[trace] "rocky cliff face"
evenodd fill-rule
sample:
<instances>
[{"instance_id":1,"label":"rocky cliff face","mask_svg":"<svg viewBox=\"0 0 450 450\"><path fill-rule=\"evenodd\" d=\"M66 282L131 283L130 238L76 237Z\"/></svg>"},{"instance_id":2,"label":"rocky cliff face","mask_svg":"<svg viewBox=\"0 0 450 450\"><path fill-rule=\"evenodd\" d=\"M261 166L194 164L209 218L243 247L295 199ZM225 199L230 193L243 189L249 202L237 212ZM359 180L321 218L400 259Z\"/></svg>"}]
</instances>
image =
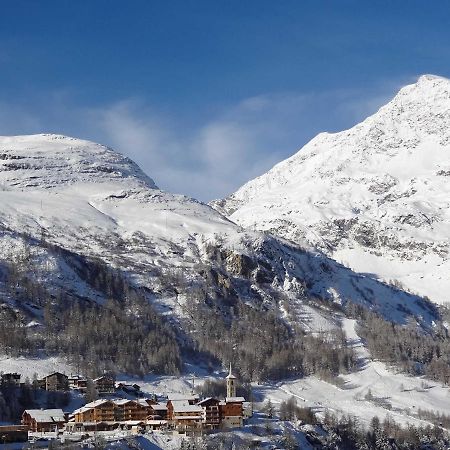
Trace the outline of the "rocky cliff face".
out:
<instances>
[{"instance_id":1,"label":"rocky cliff face","mask_svg":"<svg viewBox=\"0 0 450 450\"><path fill-rule=\"evenodd\" d=\"M267 173L249 182L228 198L214 202L213 206L238 224L253 229L268 231L297 243L307 243L358 271L373 273L385 280L396 280L411 291L426 295L436 302L450 301L450 257L450 81L444 78L427 75L421 77L417 83L403 88L394 99L369 118L350 129L336 134L321 133L290 158L278 164Z\"/></svg>"}]
</instances>

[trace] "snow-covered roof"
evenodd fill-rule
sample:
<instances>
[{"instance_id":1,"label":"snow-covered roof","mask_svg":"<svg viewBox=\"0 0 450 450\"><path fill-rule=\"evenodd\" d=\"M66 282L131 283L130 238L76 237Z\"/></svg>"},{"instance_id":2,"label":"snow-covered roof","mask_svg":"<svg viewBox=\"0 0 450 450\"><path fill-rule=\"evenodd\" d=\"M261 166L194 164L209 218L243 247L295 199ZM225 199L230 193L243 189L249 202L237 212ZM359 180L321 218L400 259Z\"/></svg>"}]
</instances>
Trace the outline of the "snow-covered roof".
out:
<instances>
[{"instance_id":1,"label":"snow-covered roof","mask_svg":"<svg viewBox=\"0 0 450 450\"><path fill-rule=\"evenodd\" d=\"M103 376L98 377L93 380L94 382L105 379L107 380L114 381L112 377L107 375L103 375Z\"/></svg>"},{"instance_id":2,"label":"snow-covered roof","mask_svg":"<svg viewBox=\"0 0 450 450\"><path fill-rule=\"evenodd\" d=\"M39 409L29 409L24 412L28 414L37 422L43 422L47 423L58 422L65 422L65 418L64 413L61 409L49 409L45 410Z\"/></svg>"},{"instance_id":3,"label":"snow-covered roof","mask_svg":"<svg viewBox=\"0 0 450 450\"><path fill-rule=\"evenodd\" d=\"M125 399L119 399L117 400L113 400L113 403L120 406L120 405L124 405L131 402L136 403L140 403L133 400Z\"/></svg>"},{"instance_id":4,"label":"snow-covered roof","mask_svg":"<svg viewBox=\"0 0 450 450\"><path fill-rule=\"evenodd\" d=\"M57 375L56 376L60 377L60 376L68 378L67 375L63 374L64 373L58 372L57 371L52 373L51 373L47 375L44 377L42 378L44 379L48 378L52 376L53 376Z\"/></svg>"},{"instance_id":5,"label":"snow-covered roof","mask_svg":"<svg viewBox=\"0 0 450 450\"><path fill-rule=\"evenodd\" d=\"M194 401L198 400L199 397L197 395L189 394L172 393L168 394L168 400L175 401L180 401L184 400L189 401Z\"/></svg>"},{"instance_id":6,"label":"snow-covered roof","mask_svg":"<svg viewBox=\"0 0 450 450\"><path fill-rule=\"evenodd\" d=\"M92 408L103 404L108 402L112 402L112 400L106 399L100 399L93 401L83 406L87 408Z\"/></svg>"},{"instance_id":7,"label":"snow-covered roof","mask_svg":"<svg viewBox=\"0 0 450 450\"><path fill-rule=\"evenodd\" d=\"M211 400L214 400L218 402L218 400L216 398L212 397L208 397L197 403L198 405L202 405L202 404L206 403Z\"/></svg>"},{"instance_id":8,"label":"snow-covered roof","mask_svg":"<svg viewBox=\"0 0 450 450\"><path fill-rule=\"evenodd\" d=\"M157 403L158 404L153 404L149 406L154 410L167 410L167 406L165 404Z\"/></svg>"},{"instance_id":9,"label":"snow-covered roof","mask_svg":"<svg viewBox=\"0 0 450 450\"><path fill-rule=\"evenodd\" d=\"M226 403L242 403L246 400L245 399L244 397L226 397Z\"/></svg>"},{"instance_id":10,"label":"snow-covered roof","mask_svg":"<svg viewBox=\"0 0 450 450\"><path fill-rule=\"evenodd\" d=\"M191 405L187 402L189 401L182 400L178 400L180 401L172 401L173 409L174 409L174 413L180 413L191 412L196 413L198 412L202 414L203 410L200 406L196 405Z\"/></svg>"}]
</instances>

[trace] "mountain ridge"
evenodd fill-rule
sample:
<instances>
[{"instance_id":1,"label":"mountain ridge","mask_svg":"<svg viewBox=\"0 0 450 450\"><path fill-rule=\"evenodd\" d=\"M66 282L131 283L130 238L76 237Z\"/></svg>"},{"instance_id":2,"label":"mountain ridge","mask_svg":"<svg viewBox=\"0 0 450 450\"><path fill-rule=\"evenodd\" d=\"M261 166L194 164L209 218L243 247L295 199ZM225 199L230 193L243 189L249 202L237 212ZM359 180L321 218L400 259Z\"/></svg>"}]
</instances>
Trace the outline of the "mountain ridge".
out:
<instances>
[{"instance_id":1,"label":"mountain ridge","mask_svg":"<svg viewBox=\"0 0 450 450\"><path fill-rule=\"evenodd\" d=\"M438 302L446 302L445 291L450 285L444 278L450 264L448 259L450 232L449 200L450 193L450 81L444 78L427 75L419 78L417 83L402 88L394 98L374 114L348 130L333 134L321 133L291 157L275 166L265 174L247 183L228 198L210 204L244 227L273 233L297 243L307 243L359 271L377 273L383 280L397 280L413 291L428 296Z\"/></svg>"}]
</instances>

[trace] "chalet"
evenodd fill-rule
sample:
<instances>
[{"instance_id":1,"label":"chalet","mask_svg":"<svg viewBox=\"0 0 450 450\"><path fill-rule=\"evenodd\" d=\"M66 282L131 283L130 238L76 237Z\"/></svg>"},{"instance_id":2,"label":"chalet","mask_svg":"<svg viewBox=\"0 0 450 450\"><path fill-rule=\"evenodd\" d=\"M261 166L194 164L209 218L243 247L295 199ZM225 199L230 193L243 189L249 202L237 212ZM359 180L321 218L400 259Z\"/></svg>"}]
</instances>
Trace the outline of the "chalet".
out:
<instances>
[{"instance_id":1,"label":"chalet","mask_svg":"<svg viewBox=\"0 0 450 450\"><path fill-rule=\"evenodd\" d=\"M219 428L221 420L220 413L220 406L219 408L220 401L217 399L209 397L201 401L196 405L200 406L203 410L203 416L202 423L205 428L214 429Z\"/></svg>"},{"instance_id":2,"label":"chalet","mask_svg":"<svg viewBox=\"0 0 450 450\"><path fill-rule=\"evenodd\" d=\"M68 378L68 384L70 389L77 390L81 392L86 392L87 388L87 380L86 378L79 375L70 375Z\"/></svg>"},{"instance_id":3,"label":"chalet","mask_svg":"<svg viewBox=\"0 0 450 450\"><path fill-rule=\"evenodd\" d=\"M199 395L191 394L189 395L176 393L172 393L167 396L168 401L186 401L191 405L195 405L200 399Z\"/></svg>"},{"instance_id":4,"label":"chalet","mask_svg":"<svg viewBox=\"0 0 450 450\"><path fill-rule=\"evenodd\" d=\"M168 411L167 406L166 404L158 403L151 403L149 404L148 405L148 414L147 419L150 420L165 420L167 419Z\"/></svg>"},{"instance_id":5,"label":"chalet","mask_svg":"<svg viewBox=\"0 0 450 450\"><path fill-rule=\"evenodd\" d=\"M167 422L166 420L162 420L150 419L146 421L146 428L149 430L158 430L163 429L167 427Z\"/></svg>"},{"instance_id":6,"label":"chalet","mask_svg":"<svg viewBox=\"0 0 450 450\"><path fill-rule=\"evenodd\" d=\"M25 410L22 415L22 424L28 427L30 431L39 432L46 432L53 431L56 429L60 429L64 427L66 420L63 411L60 409L50 409L46 410L40 409L35 410Z\"/></svg>"},{"instance_id":7,"label":"chalet","mask_svg":"<svg viewBox=\"0 0 450 450\"><path fill-rule=\"evenodd\" d=\"M115 406L114 411L114 420L119 421L142 421L147 418L148 414L149 405L144 402L134 401L135 400L120 399L113 402Z\"/></svg>"},{"instance_id":8,"label":"chalet","mask_svg":"<svg viewBox=\"0 0 450 450\"><path fill-rule=\"evenodd\" d=\"M28 442L28 433L29 429L28 426L22 425L9 425L5 426L0 426L0 443L5 444L9 443Z\"/></svg>"},{"instance_id":9,"label":"chalet","mask_svg":"<svg viewBox=\"0 0 450 450\"><path fill-rule=\"evenodd\" d=\"M48 391L65 391L69 389L69 385L68 378L66 375L59 372L55 372L49 375L38 381L40 387Z\"/></svg>"},{"instance_id":10,"label":"chalet","mask_svg":"<svg viewBox=\"0 0 450 450\"><path fill-rule=\"evenodd\" d=\"M221 428L228 428L243 427L243 404L245 400L243 397L228 397L220 403Z\"/></svg>"},{"instance_id":11,"label":"chalet","mask_svg":"<svg viewBox=\"0 0 450 450\"><path fill-rule=\"evenodd\" d=\"M179 431L186 431L189 429L194 429L202 427L203 415L203 409L201 406L194 404L190 404L188 400L169 400L167 404L168 418Z\"/></svg>"},{"instance_id":12,"label":"chalet","mask_svg":"<svg viewBox=\"0 0 450 450\"><path fill-rule=\"evenodd\" d=\"M0 379L0 384L3 385L13 385L18 386L20 385L20 381L21 375L17 373L2 373Z\"/></svg>"},{"instance_id":13,"label":"chalet","mask_svg":"<svg viewBox=\"0 0 450 450\"><path fill-rule=\"evenodd\" d=\"M102 376L97 378L93 380L94 385L98 393L98 394L102 395L107 394L111 394L115 393L115 380L113 376L109 375L104 375Z\"/></svg>"},{"instance_id":14,"label":"chalet","mask_svg":"<svg viewBox=\"0 0 450 450\"><path fill-rule=\"evenodd\" d=\"M100 399L89 403L79 409L75 410L73 414L75 422L101 422L105 421L108 422L114 421L114 412L115 406L113 401L109 400Z\"/></svg>"},{"instance_id":15,"label":"chalet","mask_svg":"<svg viewBox=\"0 0 450 450\"><path fill-rule=\"evenodd\" d=\"M130 421L145 421L149 415L150 405L144 400L132 400L122 399L112 400L100 399L89 403L73 412L73 421L77 423L97 423L104 422L109 423L111 422L122 423Z\"/></svg>"},{"instance_id":16,"label":"chalet","mask_svg":"<svg viewBox=\"0 0 450 450\"><path fill-rule=\"evenodd\" d=\"M117 390L121 390L126 393L132 395L138 396L142 395L140 390L140 386L137 384L132 384L118 383L116 387Z\"/></svg>"}]
</instances>

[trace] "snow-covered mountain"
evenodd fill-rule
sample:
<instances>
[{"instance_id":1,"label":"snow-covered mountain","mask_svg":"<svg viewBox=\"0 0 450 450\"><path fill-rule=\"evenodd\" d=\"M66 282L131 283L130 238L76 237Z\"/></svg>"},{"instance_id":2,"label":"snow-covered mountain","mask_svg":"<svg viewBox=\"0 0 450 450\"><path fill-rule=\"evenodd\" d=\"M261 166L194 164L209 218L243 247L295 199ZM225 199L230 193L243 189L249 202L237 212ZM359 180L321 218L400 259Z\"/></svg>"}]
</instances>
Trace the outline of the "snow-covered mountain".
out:
<instances>
[{"instance_id":1,"label":"snow-covered mountain","mask_svg":"<svg viewBox=\"0 0 450 450\"><path fill-rule=\"evenodd\" d=\"M306 242L356 271L375 274L385 281L397 280L404 288L441 303L450 300L450 80L425 74L414 84L402 88L395 98L373 115L351 129L334 134L321 133L290 158L278 164L265 174L249 182L229 197L212 203L214 207L232 220L248 229L268 231L296 243Z\"/></svg>"},{"instance_id":2,"label":"snow-covered mountain","mask_svg":"<svg viewBox=\"0 0 450 450\"><path fill-rule=\"evenodd\" d=\"M245 230L206 205L189 198L164 192L129 159L103 146L90 142L57 135L0 137L0 295L2 264L18 260L32 262L30 276L44 282L49 289L63 289L78 297L102 302L101 295L81 277L73 258L64 257L64 253L53 251L58 248L79 256L95 258L111 267L119 268L134 284L148 288L149 296L161 312L178 321L183 319L183 304L188 300L177 284L206 286L210 294L219 299L238 297L263 308L274 309L281 294L293 302L289 320L299 321L311 329L324 326L329 318L314 300L342 303L351 301L379 311L387 317L403 322L412 314L428 324L435 318L437 312L419 297L407 294L367 276L355 273L320 253L301 248L264 233ZM9 299L5 293L0 299L6 303Z\"/></svg>"}]
</instances>

